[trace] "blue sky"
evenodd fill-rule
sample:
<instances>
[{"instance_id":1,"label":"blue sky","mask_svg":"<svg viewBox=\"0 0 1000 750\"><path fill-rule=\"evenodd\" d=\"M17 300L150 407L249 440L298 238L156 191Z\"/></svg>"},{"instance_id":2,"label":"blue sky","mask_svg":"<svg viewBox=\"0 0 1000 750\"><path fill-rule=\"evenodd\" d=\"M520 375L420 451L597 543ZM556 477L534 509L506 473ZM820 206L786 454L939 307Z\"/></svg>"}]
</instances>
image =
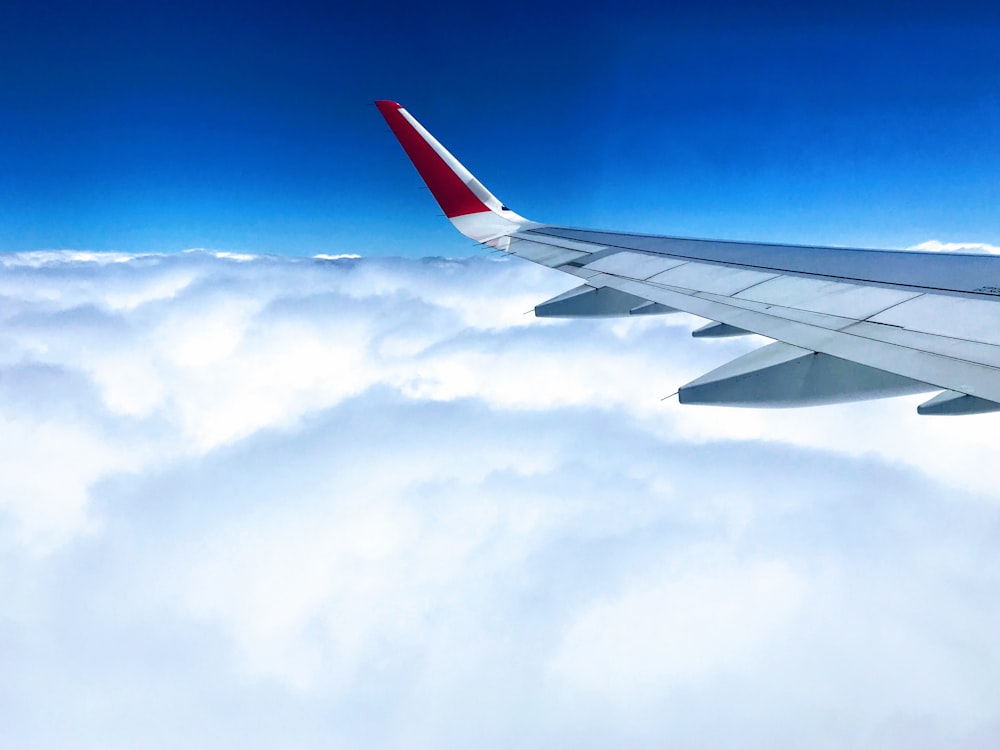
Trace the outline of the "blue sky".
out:
<instances>
[{"instance_id":1,"label":"blue sky","mask_svg":"<svg viewBox=\"0 0 1000 750\"><path fill-rule=\"evenodd\" d=\"M649 3L555 5L216 3L31 3L14 0L0 12L0 224L0 251L51 249L173 251L194 247L275 253L458 254L477 251L443 222L370 103L375 98L399 99L502 199L530 218L567 224L706 236L900 247L927 241L996 242L1000 235L1000 156L994 140L1000 124L1000 60L995 53L1000 15L953 5L938 11L910 3L831 7L781 3L692 5Z\"/></svg>"}]
</instances>

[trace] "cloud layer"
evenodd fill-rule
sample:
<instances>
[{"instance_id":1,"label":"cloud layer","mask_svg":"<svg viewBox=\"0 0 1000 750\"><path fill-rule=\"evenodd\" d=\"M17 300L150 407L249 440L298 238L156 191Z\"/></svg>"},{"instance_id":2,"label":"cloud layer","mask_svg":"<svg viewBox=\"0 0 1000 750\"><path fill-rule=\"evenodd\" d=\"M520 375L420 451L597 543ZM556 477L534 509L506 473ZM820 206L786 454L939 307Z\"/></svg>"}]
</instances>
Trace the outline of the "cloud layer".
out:
<instances>
[{"instance_id":1,"label":"cloud layer","mask_svg":"<svg viewBox=\"0 0 1000 750\"><path fill-rule=\"evenodd\" d=\"M988 243L974 242L943 242L936 240L929 240L907 248L911 250L939 252L952 252L982 254L996 254L1000 253L1000 246L993 245Z\"/></svg>"},{"instance_id":2,"label":"cloud layer","mask_svg":"<svg viewBox=\"0 0 1000 750\"><path fill-rule=\"evenodd\" d=\"M918 419L911 399L778 413L685 407L658 400L689 379L754 345L746 341L694 342L685 316L639 321L542 321L522 313L569 286L565 276L513 260L294 259L195 252L175 256L62 253L5 255L0 280L0 695L0 721L13 746L188 747L436 747L582 746L986 748L1000 741L998 633L1000 629L1000 496L991 445L997 417Z\"/></svg>"}]
</instances>

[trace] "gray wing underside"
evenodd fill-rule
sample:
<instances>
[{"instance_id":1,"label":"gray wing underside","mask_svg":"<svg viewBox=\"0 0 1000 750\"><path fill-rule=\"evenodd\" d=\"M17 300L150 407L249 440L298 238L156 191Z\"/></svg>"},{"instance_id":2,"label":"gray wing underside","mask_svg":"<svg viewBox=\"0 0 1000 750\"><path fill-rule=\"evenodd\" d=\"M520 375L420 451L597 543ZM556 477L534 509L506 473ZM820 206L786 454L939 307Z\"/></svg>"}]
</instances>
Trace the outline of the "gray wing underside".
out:
<instances>
[{"instance_id":1,"label":"gray wing underside","mask_svg":"<svg viewBox=\"0 0 1000 750\"><path fill-rule=\"evenodd\" d=\"M752 406L795 406L865 399L927 391L943 391L920 408L922 414L976 413L1000 408L1000 257L974 255L794 246L703 240L607 232L537 225L512 233L499 244L507 252L573 275L585 282L580 287L536 307L536 315L560 317L642 315L683 310L714 322L694 335L707 337L756 333L776 341L679 388L681 402Z\"/></svg>"}]
</instances>

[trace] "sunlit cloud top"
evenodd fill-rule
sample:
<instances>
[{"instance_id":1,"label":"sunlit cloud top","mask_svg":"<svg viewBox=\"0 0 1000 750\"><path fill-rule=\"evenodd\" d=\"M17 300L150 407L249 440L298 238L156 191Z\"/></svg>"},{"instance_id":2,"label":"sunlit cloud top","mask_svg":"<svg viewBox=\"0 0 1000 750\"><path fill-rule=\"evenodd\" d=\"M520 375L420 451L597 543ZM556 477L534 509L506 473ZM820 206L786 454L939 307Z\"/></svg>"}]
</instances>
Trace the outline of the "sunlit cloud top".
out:
<instances>
[{"instance_id":1,"label":"sunlit cloud top","mask_svg":"<svg viewBox=\"0 0 1000 750\"><path fill-rule=\"evenodd\" d=\"M238 257L200 252L99 257L69 252L17 254L0 271L0 593L0 690L5 736L16 746L62 747L86 737L103 747L281 744L294 734L297 747L510 747L562 738L578 746L747 745L830 746L829 715L839 716L836 744L974 748L998 740L997 666L989 656L1000 622L995 570L1000 563L993 415L958 420L918 418L911 399L782 412L684 407L661 399L683 382L755 345L754 341L694 342L691 317L614 321L544 321L523 313L567 286L561 274L514 260Z\"/></svg>"}]
</instances>

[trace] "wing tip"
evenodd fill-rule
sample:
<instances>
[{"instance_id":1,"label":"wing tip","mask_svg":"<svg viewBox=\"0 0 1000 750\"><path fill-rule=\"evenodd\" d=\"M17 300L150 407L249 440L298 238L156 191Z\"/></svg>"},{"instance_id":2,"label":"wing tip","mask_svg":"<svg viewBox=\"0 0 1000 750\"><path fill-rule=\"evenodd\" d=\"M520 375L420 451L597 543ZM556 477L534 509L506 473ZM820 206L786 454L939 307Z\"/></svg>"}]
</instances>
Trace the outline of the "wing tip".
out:
<instances>
[{"instance_id":1,"label":"wing tip","mask_svg":"<svg viewBox=\"0 0 1000 750\"><path fill-rule=\"evenodd\" d=\"M499 207L499 202L425 129L399 103L389 100L376 100L375 104L447 217L451 219L465 215L492 211L487 201L491 198ZM481 190L477 194L476 187Z\"/></svg>"}]
</instances>

